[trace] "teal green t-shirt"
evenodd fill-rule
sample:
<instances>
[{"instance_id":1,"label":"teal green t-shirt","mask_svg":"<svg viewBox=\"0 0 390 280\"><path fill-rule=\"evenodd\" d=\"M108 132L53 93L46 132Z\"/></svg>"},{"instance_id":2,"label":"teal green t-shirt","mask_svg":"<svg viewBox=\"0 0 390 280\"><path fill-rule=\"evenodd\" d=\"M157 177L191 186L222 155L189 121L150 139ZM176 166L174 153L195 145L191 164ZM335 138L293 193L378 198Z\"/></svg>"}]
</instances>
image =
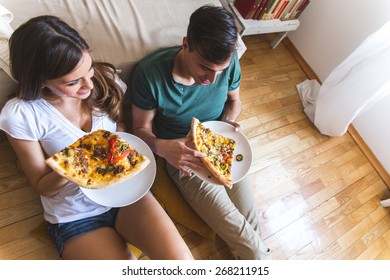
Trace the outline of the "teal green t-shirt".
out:
<instances>
[{"instance_id":1,"label":"teal green t-shirt","mask_svg":"<svg viewBox=\"0 0 390 280\"><path fill-rule=\"evenodd\" d=\"M240 86L241 72L237 54L233 57L229 66L218 75L214 84L185 86L173 80L172 73L175 55L179 51L181 47L172 47L159 50L147 56L138 63L134 69L131 87L131 99L133 103L140 108L146 110L156 109L157 112L154 121L154 132L158 138L167 139L174 139L184 137L188 134L191 125L192 117L196 117L202 122L213 120L218 120L222 115L228 92L236 89Z\"/></svg>"}]
</instances>

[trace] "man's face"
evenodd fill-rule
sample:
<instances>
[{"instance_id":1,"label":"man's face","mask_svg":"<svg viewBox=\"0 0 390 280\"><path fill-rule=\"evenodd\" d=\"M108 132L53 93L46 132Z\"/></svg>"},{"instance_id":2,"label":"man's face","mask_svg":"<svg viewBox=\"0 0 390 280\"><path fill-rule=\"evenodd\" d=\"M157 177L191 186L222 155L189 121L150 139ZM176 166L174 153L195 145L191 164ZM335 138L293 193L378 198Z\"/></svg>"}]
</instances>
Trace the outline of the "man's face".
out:
<instances>
[{"instance_id":1,"label":"man's face","mask_svg":"<svg viewBox=\"0 0 390 280\"><path fill-rule=\"evenodd\" d=\"M222 64L218 64L218 65L204 59L196 50L190 51L188 45L184 39L183 45L183 49L185 53L185 63L187 70L195 81L195 83L201 85L205 85L214 83L216 79L218 74L219 74L225 69L229 66L231 59L230 57L226 62Z\"/></svg>"}]
</instances>

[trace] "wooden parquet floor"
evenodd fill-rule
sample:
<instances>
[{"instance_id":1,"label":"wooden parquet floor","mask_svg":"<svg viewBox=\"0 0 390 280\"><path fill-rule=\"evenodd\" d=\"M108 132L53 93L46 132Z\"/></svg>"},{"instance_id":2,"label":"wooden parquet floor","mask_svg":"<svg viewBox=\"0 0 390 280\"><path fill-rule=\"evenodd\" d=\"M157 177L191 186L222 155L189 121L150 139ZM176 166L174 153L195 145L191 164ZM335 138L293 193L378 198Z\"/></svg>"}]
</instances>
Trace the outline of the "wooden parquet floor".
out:
<instances>
[{"instance_id":1,"label":"wooden parquet floor","mask_svg":"<svg viewBox=\"0 0 390 280\"><path fill-rule=\"evenodd\" d=\"M305 80L307 76L285 45L281 44L273 50L268 47L273 35L255 35L243 37L248 49L241 59L242 74L241 95L243 103L243 111L239 119L243 132L250 141L254 156L250 176L261 221L263 237L273 252L273 258L279 260L305 259L309 260L324 259L338 260L347 259L390 259L390 209L381 207L380 200L389 197L389 191L382 179L349 133L341 137L333 138L321 135L305 115L295 85ZM0 140L0 259L59 259L52 247L33 237L30 233L42 220L42 209L38 195L34 192L17 168L15 155L2 134ZM214 243L177 224L178 229L191 249L196 259L231 259L230 253L225 243L219 239Z\"/></svg>"}]
</instances>

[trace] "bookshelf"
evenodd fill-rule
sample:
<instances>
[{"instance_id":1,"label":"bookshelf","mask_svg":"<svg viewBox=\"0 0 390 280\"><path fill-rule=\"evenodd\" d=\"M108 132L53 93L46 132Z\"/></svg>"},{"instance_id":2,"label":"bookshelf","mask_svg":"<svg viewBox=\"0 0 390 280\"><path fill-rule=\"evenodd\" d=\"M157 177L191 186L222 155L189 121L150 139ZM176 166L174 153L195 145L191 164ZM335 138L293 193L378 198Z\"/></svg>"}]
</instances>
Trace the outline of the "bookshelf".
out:
<instances>
[{"instance_id":1,"label":"bookshelf","mask_svg":"<svg viewBox=\"0 0 390 280\"><path fill-rule=\"evenodd\" d=\"M241 37L246 35L250 35L270 33L278 33L274 40L270 44L272 49L275 49L280 42L286 37L288 32L296 30L299 26L300 23L298 19L282 21L278 19L260 20L244 19L234 6L234 0L220 0L223 7L229 11L234 15L237 27Z\"/></svg>"}]
</instances>

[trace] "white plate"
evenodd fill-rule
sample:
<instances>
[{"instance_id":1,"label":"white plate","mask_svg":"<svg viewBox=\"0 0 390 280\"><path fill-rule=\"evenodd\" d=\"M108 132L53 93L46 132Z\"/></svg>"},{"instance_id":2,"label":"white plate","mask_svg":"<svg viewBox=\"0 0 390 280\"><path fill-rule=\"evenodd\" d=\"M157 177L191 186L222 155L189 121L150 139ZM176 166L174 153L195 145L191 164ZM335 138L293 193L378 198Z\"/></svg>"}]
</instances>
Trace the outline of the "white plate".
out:
<instances>
[{"instance_id":1,"label":"white plate","mask_svg":"<svg viewBox=\"0 0 390 280\"><path fill-rule=\"evenodd\" d=\"M233 183L237 183L246 176L252 164L252 150L248 141L244 134L240 131L236 132L233 126L225 122L217 121L210 121L202 123L204 126L219 134L233 139L236 141L236 145L233 158L231 179ZM205 167L204 170L193 170L194 174L195 174L203 180L215 184L220 185L220 184ZM243 161L237 161L235 156L239 154L243 155Z\"/></svg>"},{"instance_id":2,"label":"white plate","mask_svg":"<svg viewBox=\"0 0 390 280\"><path fill-rule=\"evenodd\" d=\"M122 137L136 150L150 159L149 165L143 170L131 179L122 182L102 189L96 189L80 188L86 196L93 201L101 205L113 207L122 207L134 203L140 199L148 192L154 181L156 173L156 162L153 153L147 144L141 139L134 135L122 132L115 132Z\"/></svg>"}]
</instances>

